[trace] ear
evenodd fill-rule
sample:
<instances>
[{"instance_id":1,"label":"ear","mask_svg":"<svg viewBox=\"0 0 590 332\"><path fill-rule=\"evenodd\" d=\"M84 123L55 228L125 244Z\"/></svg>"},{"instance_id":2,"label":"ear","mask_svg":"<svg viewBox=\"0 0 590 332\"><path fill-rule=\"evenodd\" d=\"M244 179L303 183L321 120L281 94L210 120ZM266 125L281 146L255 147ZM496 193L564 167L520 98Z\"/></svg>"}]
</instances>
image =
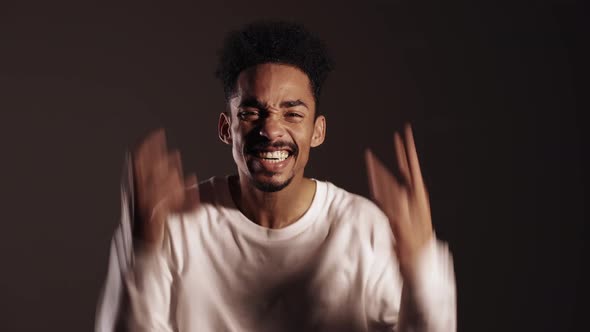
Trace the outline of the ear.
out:
<instances>
[{"instance_id":1,"label":"ear","mask_svg":"<svg viewBox=\"0 0 590 332\"><path fill-rule=\"evenodd\" d=\"M326 120L324 116L323 115L319 115L315 120L314 125L314 129L312 138L311 143L311 147L316 147L320 145L324 142L325 138L326 130Z\"/></svg>"},{"instance_id":2,"label":"ear","mask_svg":"<svg viewBox=\"0 0 590 332\"><path fill-rule=\"evenodd\" d=\"M221 141L225 143L226 144L230 145L232 144L231 133L230 125L231 123L230 119L230 115L225 112L221 112L220 115L218 125L218 135Z\"/></svg>"}]
</instances>

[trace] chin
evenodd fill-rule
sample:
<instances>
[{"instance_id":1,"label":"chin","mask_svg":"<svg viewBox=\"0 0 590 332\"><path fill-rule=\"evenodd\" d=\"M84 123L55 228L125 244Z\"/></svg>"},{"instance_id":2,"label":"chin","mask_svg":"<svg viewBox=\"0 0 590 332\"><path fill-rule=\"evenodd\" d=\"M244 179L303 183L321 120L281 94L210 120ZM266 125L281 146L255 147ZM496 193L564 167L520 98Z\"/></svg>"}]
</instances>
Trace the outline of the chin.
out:
<instances>
[{"instance_id":1,"label":"chin","mask_svg":"<svg viewBox=\"0 0 590 332\"><path fill-rule=\"evenodd\" d=\"M291 182L293 178L294 177L291 177L284 181L280 181L271 179L259 180L252 178L251 179L252 184L259 190L265 192L277 192L283 189L288 186Z\"/></svg>"}]
</instances>

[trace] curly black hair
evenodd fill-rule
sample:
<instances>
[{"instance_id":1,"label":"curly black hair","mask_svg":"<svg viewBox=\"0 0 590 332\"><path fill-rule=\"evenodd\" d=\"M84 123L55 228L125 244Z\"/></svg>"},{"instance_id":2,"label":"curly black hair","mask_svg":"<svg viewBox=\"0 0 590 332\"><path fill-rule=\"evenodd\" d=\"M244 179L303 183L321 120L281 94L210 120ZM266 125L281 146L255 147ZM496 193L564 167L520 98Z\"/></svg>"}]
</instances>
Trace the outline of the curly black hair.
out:
<instances>
[{"instance_id":1,"label":"curly black hair","mask_svg":"<svg viewBox=\"0 0 590 332\"><path fill-rule=\"evenodd\" d=\"M333 61L329 55L323 41L313 35L300 24L290 22L265 20L251 23L238 30L230 32L227 36L223 46L219 53L219 63L215 75L222 81L226 99L229 100L234 91L238 76L243 70L258 64L269 63L278 63L292 65L302 70L309 78L314 98L317 105L322 85L333 67Z\"/></svg>"}]
</instances>

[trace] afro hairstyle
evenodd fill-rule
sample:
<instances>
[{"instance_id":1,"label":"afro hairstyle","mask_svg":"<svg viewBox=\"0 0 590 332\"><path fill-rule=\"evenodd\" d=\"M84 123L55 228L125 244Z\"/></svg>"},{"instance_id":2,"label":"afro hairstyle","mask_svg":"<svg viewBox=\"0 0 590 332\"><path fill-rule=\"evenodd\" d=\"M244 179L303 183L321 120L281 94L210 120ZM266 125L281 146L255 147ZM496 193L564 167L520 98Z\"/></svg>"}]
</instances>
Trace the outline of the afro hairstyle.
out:
<instances>
[{"instance_id":1,"label":"afro hairstyle","mask_svg":"<svg viewBox=\"0 0 590 332\"><path fill-rule=\"evenodd\" d=\"M222 48L219 53L219 63L215 74L222 82L226 100L233 94L238 76L243 70L256 65L266 63L277 63L291 65L300 69L308 76L316 103L318 103L321 88L328 74L333 68L333 63L322 40L313 35L300 24L290 22L265 20L251 23L238 30L230 32L227 36Z\"/></svg>"}]
</instances>

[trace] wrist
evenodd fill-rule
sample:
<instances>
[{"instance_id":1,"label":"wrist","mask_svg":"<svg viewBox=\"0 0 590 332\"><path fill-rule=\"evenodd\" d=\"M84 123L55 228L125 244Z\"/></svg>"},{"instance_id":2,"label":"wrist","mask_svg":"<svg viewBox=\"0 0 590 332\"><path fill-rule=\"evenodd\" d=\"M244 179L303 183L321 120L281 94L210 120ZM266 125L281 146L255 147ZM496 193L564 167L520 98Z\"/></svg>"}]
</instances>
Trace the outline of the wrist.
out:
<instances>
[{"instance_id":1,"label":"wrist","mask_svg":"<svg viewBox=\"0 0 590 332\"><path fill-rule=\"evenodd\" d=\"M434 236L433 236L415 248L402 259L400 259L400 271L405 285L411 288L415 288L419 284L421 279L425 276L422 275L427 271L432 249L435 244L436 240Z\"/></svg>"},{"instance_id":2,"label":"wrist","mask_svg":"<svg viewBox=\"0 0 590 332\"><path fill-rule=\"evenodd\" d=\"M163 209L153 209L148 212L144 210L137 214L134 224L134 231L133 231L136 248L142 250L157 247L161 244L163 237L165 223L168 213Z\"/></svg>"}]
</instances>

